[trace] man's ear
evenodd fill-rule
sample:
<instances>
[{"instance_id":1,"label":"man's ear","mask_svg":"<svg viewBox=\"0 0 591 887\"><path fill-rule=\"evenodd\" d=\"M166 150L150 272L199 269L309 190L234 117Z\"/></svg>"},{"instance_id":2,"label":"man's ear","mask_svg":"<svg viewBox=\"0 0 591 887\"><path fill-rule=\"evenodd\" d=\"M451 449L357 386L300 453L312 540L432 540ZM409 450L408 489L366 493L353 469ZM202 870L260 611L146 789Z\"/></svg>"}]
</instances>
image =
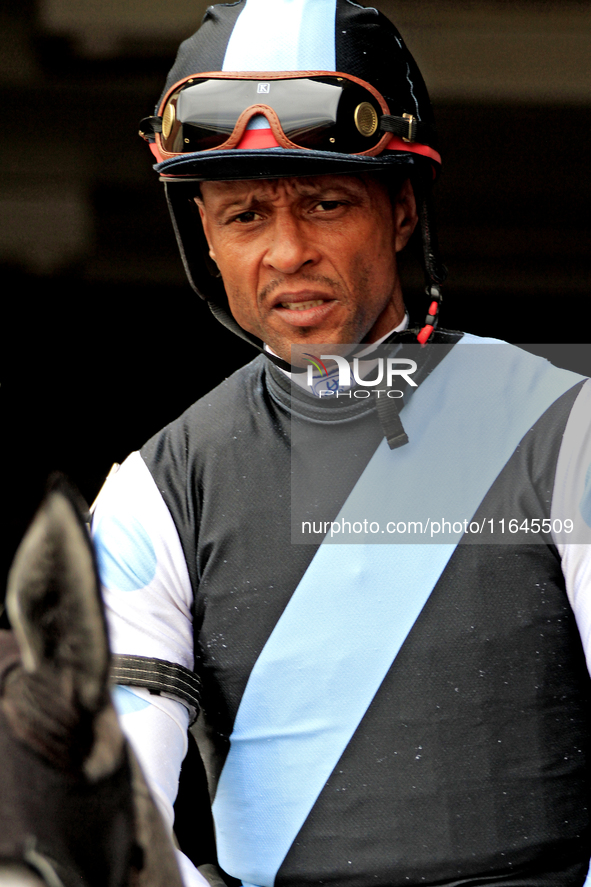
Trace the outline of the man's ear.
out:
<instances>
[{"instance_id":1,"label":"man's ear","mask_svg":"<svg viewBox=\"0 0 591 887\"><path fill-rule=\"evenodd\" d=\"M209 235L207 214L203 203L201 199L195 196L195 202L199 210L201 220L205 237L207 241L209 249L209 257L216 263L216 258L211 244L211 240Z\"/></svg>"},{"instance_id":2,"label":"man's ear","mask_svg":"<svg viewBox=\"0 0 591 887\"><path fill-rule=\"evenodd\" d=\"M407 244L418 222L418 214L415 196L413 188L409 178L404 183L393 201L393 213L395 244L396 253L401 251Z\"/></svg>"}]
</instances>

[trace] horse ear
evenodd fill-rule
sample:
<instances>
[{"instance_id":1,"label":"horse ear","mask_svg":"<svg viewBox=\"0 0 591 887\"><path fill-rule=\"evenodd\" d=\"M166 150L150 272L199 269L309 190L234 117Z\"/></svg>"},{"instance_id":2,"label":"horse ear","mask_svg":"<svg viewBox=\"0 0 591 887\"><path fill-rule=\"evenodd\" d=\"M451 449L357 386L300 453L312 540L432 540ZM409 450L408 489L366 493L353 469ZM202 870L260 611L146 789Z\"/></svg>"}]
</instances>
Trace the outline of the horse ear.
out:
<instances>
[{"instance_id":1,"label":"horse ear","mask_svg":"<svg viewBox=\"0 0 591 887\"><path fill-rule=\"evenodd\" d=\"M94 554L83 516L85 509L81 498L62 476L52 478L44 499L17 551L9 576L6 600L7 613L21 650L23 666L29 673L49 669L55 672L69 672L74 683L73 688L79 702L88 712L96 712L104 703L108 680L109 652L105 619L100 596L100 587Z\"/></svg>"}]
</instances>

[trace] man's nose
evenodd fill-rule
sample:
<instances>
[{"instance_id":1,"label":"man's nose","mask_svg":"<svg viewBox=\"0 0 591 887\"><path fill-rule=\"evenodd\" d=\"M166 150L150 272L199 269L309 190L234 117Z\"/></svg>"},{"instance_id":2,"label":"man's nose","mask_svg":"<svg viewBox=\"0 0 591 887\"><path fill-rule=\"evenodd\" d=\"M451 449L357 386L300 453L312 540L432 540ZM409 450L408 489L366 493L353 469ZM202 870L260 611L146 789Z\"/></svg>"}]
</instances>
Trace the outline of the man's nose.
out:
<instances>
[{"instance_id":1,"label":"man's nose","mask_svg":"<svg viewBox=\"0 0 591 887\"><path fill-rule=\"evenodd\" d=\"M319 252L314 243L312 232L308 230L304 221L295 216L290 212L276 216L270 233L269 244L264 259L266 266L285 274L293 274L305 265L315 265L319 258Z\"/></svg>"}]
</instances>

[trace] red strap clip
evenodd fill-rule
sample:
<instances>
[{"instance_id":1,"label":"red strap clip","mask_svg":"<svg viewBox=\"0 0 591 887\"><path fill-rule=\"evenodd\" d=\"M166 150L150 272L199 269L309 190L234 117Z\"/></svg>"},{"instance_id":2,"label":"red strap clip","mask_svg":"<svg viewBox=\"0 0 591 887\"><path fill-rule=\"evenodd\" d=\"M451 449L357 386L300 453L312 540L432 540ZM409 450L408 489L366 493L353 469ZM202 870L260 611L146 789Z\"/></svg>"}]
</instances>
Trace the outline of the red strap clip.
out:
<instances>
[{"instance_id":1,"label":"red strap clip","mask_svg":"<svg viewBox=\"0 0 591 887\"><path fill-rule=\"evenodd\" d=\"M417 339L420 344L423 345L427 342L434 329L434 325L428 324L423 327L417 336Z\"/></svg>"}]
</instances>

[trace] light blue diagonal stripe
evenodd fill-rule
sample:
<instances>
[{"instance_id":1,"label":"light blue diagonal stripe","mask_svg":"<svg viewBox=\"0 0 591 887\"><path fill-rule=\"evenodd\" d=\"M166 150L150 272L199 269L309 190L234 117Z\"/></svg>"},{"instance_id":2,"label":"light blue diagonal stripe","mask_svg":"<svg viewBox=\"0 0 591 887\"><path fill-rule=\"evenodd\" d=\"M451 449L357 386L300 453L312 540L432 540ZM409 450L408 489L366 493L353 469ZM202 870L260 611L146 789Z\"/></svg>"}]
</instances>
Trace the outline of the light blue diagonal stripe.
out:
<instances>
[{"instance_id":1,"label":"light blue diagonal stripe","mask_svg":"<svg viewBox=\"0 0 591 887\"><path fill-rule=\"evenodd\" d=\"M336 62L335 35L336 0L248 0L237 20L228 44L222 68L223 71L278 71L321 70L334 71Z\"/></svg>"},{"instance_id":2,"label":"light blue diagonal stripe","mask_svg":"<svg viewBox=\"0 0 591 887\"><path fill-rule=\"evenodd\" d=\"M250 883L270 887L291 844L416 619L455 546L430 546L426 552L419 546L322 546L322 556L314 559L253 669L242 701L232 737L232 748L220 777L214 807L219 862L226 871ZM377 570L376 553L381 555Z\"/></svg>"},{"instance_id":3,"label":"light blue diagonal stripe","mask_svg":"<svg viewBox=\"0 0 591 887\"><path fill-rule=\"evenodd\" d=\"M461 523L470 520L486 493L522 438L551 404L566 391L583 379L580 375L555 367L547 361L506 343L465 335L442 363L442 373L435 372L423 382L400 415L411 443L392 452L383 440L370 465L342 508L337 520L376 522L382 529L391 521L413 522L432 527L432 522ZM458 542L464 532L455 532L447 530L422 538L420 533L402 535L370 532L347 535L346 539L337 533L324 541L334 543ZM487 403L483 410L483 392ZM507 514L507 522L515 515Z\"/></svg>"},{"instance_id":4,"label":"light blue diagonal stripe","mask_svg":"<svg viewBox=\"0 0 591 887\"><path fill-rule=\"evenodd\" d=\"M242 698L213 807L219 856L223 869L250 884L271 887L279 867L453 553L456 539L437 545L321 545L256 662ZM426 507L446 507L442 489L450 493L449 478L456 478L462 492L453 501L470 518L522 437L551 403L582 378L503 344L490 345L467 336L467 347L456 347L414 395L403 415L411 443L387 454L380 445L341 512L369 503L364 488L403 510L418 498ZM468 482L461 479L470 452L483 470L468 473ZM481 409L484 391L488 409ZM413 483L403 482L407 473Z\"/></svg>"}]
</instances>

